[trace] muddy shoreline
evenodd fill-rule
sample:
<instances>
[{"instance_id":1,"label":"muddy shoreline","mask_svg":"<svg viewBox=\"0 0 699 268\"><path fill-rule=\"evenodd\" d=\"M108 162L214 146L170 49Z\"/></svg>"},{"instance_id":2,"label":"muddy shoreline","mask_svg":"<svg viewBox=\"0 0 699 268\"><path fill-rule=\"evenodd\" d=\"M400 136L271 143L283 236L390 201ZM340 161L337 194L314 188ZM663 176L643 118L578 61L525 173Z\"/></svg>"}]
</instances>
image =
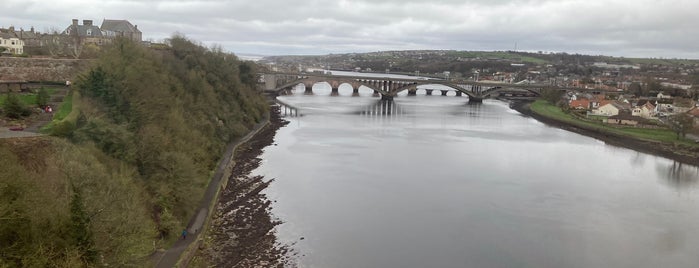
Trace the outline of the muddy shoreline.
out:
<instances>
[{"instance_id":1,"label":"muddy shoreline","mask_svg":"<svg viewBox=\"0 0 699 268\"><path fill-rule=\"evenodd\" d=\"M270 123L249 141L239 146L234 157L235 165L226 187L221 193L213 214L209 230L207 247L200 248L198 254L207 264L219 267L295 267L294 254L289 245L281 244L276 238L275 227L282 222L273 217L270 212L272 203L263 192L275 179L266 180L263 176L253 176L249 174L260 165L261 161L259 157L262 153L264 148L273 144L277 130L289 123L280 117L278 107L273 105L270 115Z\"/></svg>"},{"instance_id":2,"label":"muddy shoreline","mask_svg":"<svg viewBox=\"0 0 699 268\"><path fill-rule=\"evenodd\" d=\"M699 148L694 148L686 146L659 142L640 140L610 133L606 133L593 129L579 127L563 122L545 117L537 114L530 110L529 106L531 102L513 102L510 107L524 115L535 119L545 124L601 140L610 145L636 150L637 151L667 158L683 163L692 165L699 166Z\"/></svg>"}]
</instances>

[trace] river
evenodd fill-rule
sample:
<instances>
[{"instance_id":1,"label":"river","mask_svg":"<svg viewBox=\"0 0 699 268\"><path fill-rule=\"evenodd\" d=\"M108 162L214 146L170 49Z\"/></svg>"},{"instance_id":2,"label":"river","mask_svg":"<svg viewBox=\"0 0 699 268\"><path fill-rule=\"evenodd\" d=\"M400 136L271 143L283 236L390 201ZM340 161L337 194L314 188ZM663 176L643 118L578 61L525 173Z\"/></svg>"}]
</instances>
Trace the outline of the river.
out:
<instances>
[{"instance_id":1,"label":"river","mask_svg":"<svg viewBox=\"0 0 699 268\"><path fill-rule=\"evenodd\" d=\"M666 267L697 267L699 263L699 169L663 158L609 145L595 139L548 126L511 110L505 102L486 100L481 104L468 105L466 97L425 96L423 91L416 97L398 96L391 104L373 105L378 102L365 87L361 97L351 97L351 88L341 87L339 97L330 97L330 88L316 85L313 96L298 94L281 97L283 101L302 108L300 117L286 117L291 123L277 132L274 145L264 149L262 165L254 172L276 181L265 192L274 202L273 215L285 222L276 228L281 242L294 245L300 267Z\"/></svg>"}]
</instances>

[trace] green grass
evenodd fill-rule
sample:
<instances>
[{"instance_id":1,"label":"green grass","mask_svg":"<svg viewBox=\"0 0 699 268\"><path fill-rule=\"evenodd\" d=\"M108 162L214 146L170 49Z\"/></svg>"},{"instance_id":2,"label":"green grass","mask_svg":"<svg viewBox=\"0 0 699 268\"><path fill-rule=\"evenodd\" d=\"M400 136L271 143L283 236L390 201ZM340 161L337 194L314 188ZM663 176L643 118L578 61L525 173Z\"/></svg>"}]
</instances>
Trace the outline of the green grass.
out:
<instances>
[{"instance_id":1,"label":"green grass","mask_svg":"<svg viewBox=\"0 0 699 268\"><path fill-rule=\"evenodd\" d=\"M36 105L36 101L37 95L36 93L12 93L17 95L19 99L23 104L28 106L32 106ZM4 105L5 102L7 98L7 94L1 94L0 97L0 106ZM53 94L56 90L55 88L47 88L47 91L49 95Z\"/></svg>"},{"instance_id":2,"label":"green grass","mask_svg":"<svg viewBox=\"0 0 699 268\"><path fill-rule=\"evenodd\" d=\"M73 106L73 94L71 94L66 96L56 112L55 111L54 119L59 121L62 120L68 116L72 110Z\"/></svg>"},{"instance_id":3,"label":"green grass","mask_svg":"<svg viewBox=\"0 0 699 268\"><path fill-rule=\"evenodd\" d=\"M532 63L537 64L544 64L549 62L546 60L521 54L513 53L502 51L454 51L452 56L457 56L471 58L479 57L482 58L499 58L513 60L518 59L524 62Z\"/></svg>"},{"instance_id":4,"label":"green grass","mask_svg":"<svg viewBox=\"0 0 699 268\"><path fill-rule=\"evenodd\" d=\"M54 126L64 120L72 120L76 121L79 113L79 109L73 109L74 98L79 100L80 97L78 92L74 92L66 96L61 104L55 112L54 116L52 121L41 128L41 133L51 133Z\"/></svg>"},{"instance_id":5,"label":"green grass","mask_svg":"<svg viewBox=\"0 0 699 268\"><path fill-rule=\"evenodd\" d=\"M29 106L33 105L36 105L36 94L16 94L19 100L25 105ZM3 94L1 95L0 96L0 106L4 105L5 102L7 98L7 94Z\"/></svg>"},{"instance_id":6,"label":"green grass","mask_svg":"<svg viewBox=\"0 0 699 268\"><path fill-rule=\"evenodd\" d=\"M655 141L671 143L678 143L696 147L698 145L690 140L682 138L678 140L676 133L668 129L651 129L632 127L615 127L600 123L589 122L580 120L565 112L560 108L545 101L541 100L536 100L530 107L532 111L542 116L560 121L586 129L599 131L603 133L609 133L642 140Z\"/></svg>"}]
</instances>

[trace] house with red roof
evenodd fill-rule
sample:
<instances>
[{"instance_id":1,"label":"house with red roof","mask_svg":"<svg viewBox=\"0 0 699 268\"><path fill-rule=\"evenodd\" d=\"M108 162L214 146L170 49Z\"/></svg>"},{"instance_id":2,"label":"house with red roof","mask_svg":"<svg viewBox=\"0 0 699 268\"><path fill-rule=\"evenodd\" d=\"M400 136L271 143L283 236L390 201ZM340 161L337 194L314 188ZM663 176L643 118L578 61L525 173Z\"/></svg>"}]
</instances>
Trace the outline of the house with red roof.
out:
<instances>
[{"instance_id":1,"label":"house with red roof","mask_svg":"<svg viewBox=\"0 0 699 268\"><path fill-rule=\"evenodd\" d=\"M590 100L586 99L577 99L579 100L574 100L570 101L569 105L570 109L579 110L586 110L590 109Z\"/></svg>"}]
</instances>

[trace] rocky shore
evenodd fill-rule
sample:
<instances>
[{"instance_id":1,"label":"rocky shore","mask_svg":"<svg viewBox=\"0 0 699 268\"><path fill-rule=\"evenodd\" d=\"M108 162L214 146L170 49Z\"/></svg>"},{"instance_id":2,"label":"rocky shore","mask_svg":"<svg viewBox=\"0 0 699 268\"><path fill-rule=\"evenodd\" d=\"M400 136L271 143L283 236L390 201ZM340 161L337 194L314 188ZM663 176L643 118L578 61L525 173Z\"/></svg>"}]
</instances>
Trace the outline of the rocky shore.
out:
<instances>
[{"instance_id":1,"label":"rocky shore","mask_svg":"<svg viewBox=\"0 0 699 268\"><path fill-rule=\"evenodd\" d=\"M605 132L601 132L596 129L585 128L573 125L536 114L529 108L530 102L512 102L511 108L525 115L533 118L548 125L595 138L601 140L610 145L627 148L646 153L664 157L683 163L699 166L699 148L682 145L652 141L641 140L630 137L623 136Z\"/></svg>"},{"instance_id":2,"label":"rocky shore","mask_svg":"<svg viewBox=\"0 0 699 268\"><path fill-rule=\"evenodd\" d=\"M208 247L201 249L198 255L209 264L218 267L293 267L295 262L293 253L289 245L284 245L278 242L274 228L282 222L273 217L270 212L272 203L262 191L272 183L273 179L267 180L261 176L251 176L250 173L258 167L261 161L260 156L264 148L272 144L277 130L289 122L280 118L278 108L274 106L270 116L270 124L253 138L239 147L235 154L235 167L226 187L222 192L218 202L211 222Z\"/></svg>"}]
</instances>

